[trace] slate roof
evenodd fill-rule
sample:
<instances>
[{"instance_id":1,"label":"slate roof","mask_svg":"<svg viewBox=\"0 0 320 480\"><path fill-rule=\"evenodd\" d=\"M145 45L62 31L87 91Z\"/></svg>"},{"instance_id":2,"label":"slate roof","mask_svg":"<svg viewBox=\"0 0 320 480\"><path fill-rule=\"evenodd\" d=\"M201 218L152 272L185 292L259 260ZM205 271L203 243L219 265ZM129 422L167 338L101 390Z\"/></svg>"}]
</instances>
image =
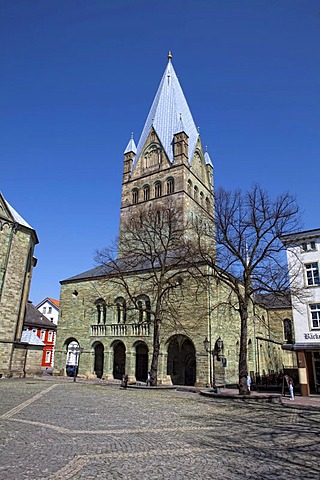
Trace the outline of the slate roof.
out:
<instances>
[{"instance_id":1,"label":"slate roof","mask_svg":"<svg viewBox=\"0 0 320 480\"><path fill-rule=\"evenodd\" d=\"M148 115L138 144L133 169L141 153L152 126L159 138L170 161L173 162L173 137L175 133L179 133L182 128L189 138L189 163L191 163L199 135L190 110L171 61L171 55L168 55L169 60Z\"/></svg>"},{"instance_id":2,"label":"slate roof","mask_svg":"<svg viewBox=\"0 0 320 480\"><path fill-rule=\"evenodd\" d=\"M108 275L112 276L116 275L120 272L128 274L132 274L141 272L145 271L149 271L154 268L157 268L160 264L159 260L154 260L151 266L151 260L141 260L133 256L132 258L128 257L124 259L119 259L119 258L108 264L100 265L94 268L64 280L60 281L60 284L71 282L73 282L95 278L103 277ZM167 261L171 259L174 263L176 256L175 258L174 253L171 257L167 251ZM179 257L178 260L179 263Z\"/></svg>"},{"instance_id":3,"label":"slate roof","mask_svg":"<svg viewBox=\"0 0 320 480\"><path fill-rule=\"evenodd\" d=\"M67 279L60 281L60 284L71 281L74 281L88 279L93 278L102 277L108 274L110 271L106 265L102 265L86 271L74 276L70 277Z\"/></svg>"},{"instance_id":4,"label":"slate roof","mask_svg":"<svg viewBox=\"0 0 320 480\"><path fill-rule=\"evenodd\" d=\"M36 239L37 244L38 243L38 239L36 233L36 232L32 226L17 212L5 198L1 192L0 191L0 195L3 200L4 203L10 214L13 219L13 221L20 225L25 227L33 231Z\"/></svg>"},{"instance_id":5,"label":"slate roof","mask_svg":"<svg viewBox=\"0 0 320 480\"><path fill-rule=\"evenodd\" d=\"M44 328L56 329L56 325L49 320L43 315L39 311L32 303L28 302L26 306L26 310L24 320L24 325L28 326Z\"/></svg>"},{"instance_id":6,"label":"slate roof","mask_svg":"<svg viewBox=\"0 0 320 480\"><path fill-rule=\"evenodd\" d=\"M259 294L255 296L255 301L262 306L267 308L270 309L291 308L291 299L290 294L285 295L285 294L281 295L281 294L278 295L274 293L269 293L271 294Z\"/></svg>"}]
</instances>

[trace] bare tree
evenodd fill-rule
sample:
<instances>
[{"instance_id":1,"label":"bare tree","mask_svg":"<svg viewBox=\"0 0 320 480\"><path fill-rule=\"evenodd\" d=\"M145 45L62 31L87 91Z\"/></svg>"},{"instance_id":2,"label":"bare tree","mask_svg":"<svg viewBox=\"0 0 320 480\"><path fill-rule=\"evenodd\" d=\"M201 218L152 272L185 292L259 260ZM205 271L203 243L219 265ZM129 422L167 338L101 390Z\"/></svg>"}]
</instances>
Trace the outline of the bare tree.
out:
<instances>
[{"instance_id":1,"label":"bare tree","mask_svg":"<svg viewBox=\"0 0 320 480\"><path fill-rule=\"evenodd\" d=\"M187 227L183 222L182 211L172 203L162 207L158 206L152 206L148 209L144 206L136 206L123 225L122 234L114 248L107 248L97 253L96 261L107 268L107 279L124 291L133 309L141 311L138 294L143 291L149 295L151 300L147 307L146 317L136 316L138 323L149 321L153 328L153 347L151 367L151 385L157 385L158 367L158 362L160 350L160 335L163 319L166 318L166 324L171 321L176 327L179 322L179 307L183 299L184 292L180 287L185 280L184 275L188 275L189 268L185 261L184 236Z\"/></svg>"},{"instance_id":2,"label":"bare tree","mask_svg":"<svg viewBox=\"0 0 320 480\"><path fill-rule=\"evenodd\" d=\"M239 381L239 394L250 394L246 383L247 369L247 332L248 314L257 295L269 293L288 296L289 290L289 278L284 246L280 239L284 235L299 230L300 222L299 209L294 197L285 193L272 200L267 193L259 186L255 186L249 191L244 193L240 191L229 192L221 188L215 193L215 230L216 250L208 249L206 237L213 234L201 223L195 227L197 241L190 244L190 257L204 260L211 269L212 274L229 288L235 295L237 302L236 307L240 317Z\"/></svg>"}]
</instances>

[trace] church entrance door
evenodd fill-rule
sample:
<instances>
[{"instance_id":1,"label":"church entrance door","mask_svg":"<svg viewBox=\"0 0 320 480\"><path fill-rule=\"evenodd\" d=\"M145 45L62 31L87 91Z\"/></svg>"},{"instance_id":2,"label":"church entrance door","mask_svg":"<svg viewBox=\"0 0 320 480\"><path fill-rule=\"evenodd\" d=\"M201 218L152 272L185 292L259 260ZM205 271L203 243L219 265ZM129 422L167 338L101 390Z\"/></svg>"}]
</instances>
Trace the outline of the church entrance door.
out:
<instances>
[{"instance_id":1,"label":"church entrance door","mask_svg":"<svg viewBox=\"0 0 320 480\"><path fill-rule=\"evenodd\" d=\"M136 346L136 373L135 371L136 380L141 381L146 381L147 377L148 369L148 350L147 346L143 343L141 343Z\"/></svg>"},{"instance_id":2,"label":"church entrance door","mask_svg":"<svg viewBox=\"0 0 320 480\"><path fill-rule=\"evenodd\" d=\"M94 350L94 370L96 374L97 378L102 378L103 374L104 356L104 347L102 343L99 343L95 345Z\"/></svg>"},{"instance_id":3,"label":"church entrance door","mask_svg":"<svg viewBox=\"0 0 320 480\"><path fill-rule=\"evenodd\" d=\"M123 375L124 373L125 375L125 365L126 361L125 348L124 344L122 342L118 342L114 347L114 354L113 371L113 375L114 379L117 379L121 380Z\"/></svg>"},{"instance_id":4,"label":"church entrance door","mask_svg":"<svg viewBox=\"0 0 320 480\"><path fill-rule=\"evenodd\" d=\"M168 348L168 358L167 371L171 378L173 384L178 385L183 385L194 386L196 381L196 363L195 348L191 340L182 335L177 335L170 340Z\"/></svg>"}]
</instances>

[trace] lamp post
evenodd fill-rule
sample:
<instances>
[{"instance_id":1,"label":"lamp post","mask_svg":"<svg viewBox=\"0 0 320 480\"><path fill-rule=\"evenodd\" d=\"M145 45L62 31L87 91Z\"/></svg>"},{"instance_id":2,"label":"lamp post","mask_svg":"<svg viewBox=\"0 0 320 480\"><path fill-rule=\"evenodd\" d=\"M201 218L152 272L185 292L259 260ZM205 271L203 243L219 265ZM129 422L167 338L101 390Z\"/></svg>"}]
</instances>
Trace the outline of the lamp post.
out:
<instances>
[{"instance_id":1,"label":"lamp post","mask_svg":"<svg viewBox=\"0 0 320 480\"><path fill-rule=\"evenodd\" d=\"M74 374L73 381L76 382L76 377L77 377L80 354L83 352L83 347L79 347L81 346L77 343L75 341L70 347L70 351L74 356L75 361L74 370Z\"/></svg>"},{"instance_id":2,"label":"lamp post","mask_svg":"<svg viewBox=\"0 0 320 480\"><path fill-rule=\"evenodd\" d=\"M211 343L206 336L205 340L203 342L206 352L211 354L212 356L213 369L212 375L212 379L210 379L211 383L212 383L212 387L215 387L215 367L214 360L216 356L218 362L219 361L220 361L222 356L223 348L223 342L221 338L219 336L215 343L214 349L211 349ZM211 361L210 364L211 366Z\"/></svg>"}]
</instances>

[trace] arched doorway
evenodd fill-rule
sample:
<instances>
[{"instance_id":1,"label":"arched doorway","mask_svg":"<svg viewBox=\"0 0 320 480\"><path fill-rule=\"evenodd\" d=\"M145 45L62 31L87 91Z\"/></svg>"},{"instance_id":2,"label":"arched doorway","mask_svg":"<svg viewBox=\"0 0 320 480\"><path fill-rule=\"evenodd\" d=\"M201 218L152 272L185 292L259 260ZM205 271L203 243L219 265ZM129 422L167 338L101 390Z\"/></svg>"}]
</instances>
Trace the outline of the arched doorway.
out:
<instances>
[{"instance_id":1,"label":"arched doorway","mask_svg":"<svg viewBox=\"0 0 320 480\"><path fill-rule=\"evenodd\" d=\"M196 381L196 364L195 347L190 339L182 335L178 335L170 339L168 347L168 357L167 372L171 377L172 383L178 385L183 385L194 386Z\"/></svg>"},{"instance_id":2,"label":"arched doorway","mask_svg":"<svg viewBox=\"0 0 320 480\"><path fill-rule=\"evenodd\" d=\"M99 342L100 343L95 344L94 349L94 371L97 377L98 378L102 378L103 374L104 358L104 348L103 344Z\"/></svg>"},{"instance_id":3,"label":"arched doorway","mask_svg":"<svg viewBox=\"0 0 320 480\"><path fill-rule=\"evenodd\" d=\"M125 374L125 361L126 363L125 347L123 343L119 342L114 345L114 352L113 371L113 375L114 379L122 379L123 374Z\"/></svg>"},{"instance_id":4,"label":"arched doorway","mask_svg":"<svg viewBox=\"0 0 320 480\"><path fill-rule=\"evenodd\" d=\"M136 380L139 381L146 381L147 377L148 369L148 349L147 345L141 342L136 345L136 365L135 372Z\"/></svg>"},{"instance_id":5,"label":"arched doorway","mask_svg":"<svg viewBox=\"0 0 320 480\"><path fill-rule=\"evenodd\" d=\"M79 356L80 346L78 341L74 338L70 338L65 342L66 348L67 346L66 367L66 373L67 375L72 377L77 376L79 368Z\"/></svg>"}]
</instances>

